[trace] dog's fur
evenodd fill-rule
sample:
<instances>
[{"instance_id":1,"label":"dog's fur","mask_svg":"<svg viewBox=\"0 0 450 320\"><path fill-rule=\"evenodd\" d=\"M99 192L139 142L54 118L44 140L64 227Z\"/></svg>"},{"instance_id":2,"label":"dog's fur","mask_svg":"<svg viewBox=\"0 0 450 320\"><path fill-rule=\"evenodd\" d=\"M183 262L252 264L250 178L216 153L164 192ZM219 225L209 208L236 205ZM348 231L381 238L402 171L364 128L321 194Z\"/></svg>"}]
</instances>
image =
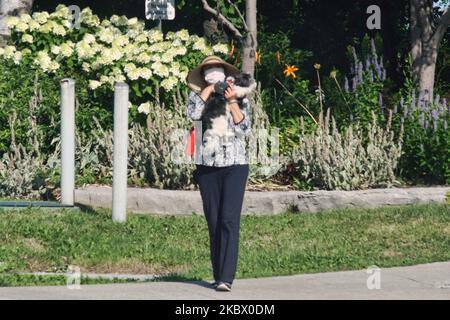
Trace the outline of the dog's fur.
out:
<instances>
[{"instance_id":1,"label":"dog's fur","mask_svg":"<svg viewBox=\"0 0 450 320\"><path fill-rule=\"evenodd\" d=\"M202 127L204 143L204 153L213 156L219 147L221 139L234 135L233 133L228 131L227 111L229 111L229 106L222 94L218 93L212 93L206 104L202 114ZM235 82L233 87L236 92L239 106L242 106L242 100L256 88L256 83L248 73L242 73L232 77L228 77L226 80Z\"/></svg>"}]
</instances>

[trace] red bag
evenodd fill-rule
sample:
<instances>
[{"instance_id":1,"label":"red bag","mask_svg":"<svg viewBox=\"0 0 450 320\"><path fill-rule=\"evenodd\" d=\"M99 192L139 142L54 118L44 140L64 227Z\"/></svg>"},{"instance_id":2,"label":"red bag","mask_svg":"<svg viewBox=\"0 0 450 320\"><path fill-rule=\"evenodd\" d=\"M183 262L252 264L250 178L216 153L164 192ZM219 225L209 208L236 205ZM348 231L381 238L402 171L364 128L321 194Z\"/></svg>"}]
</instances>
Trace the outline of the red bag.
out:
<instances>
[{"instance_id":1,"label":"red bag","mask_svg":"<svg viewBox=\"0 0 450 320\"><path fill-rule=\"evenodd\" d=\"M188 139L185 152L187 153L185 154L192 157L194 155L195 145L195 130L193 126L190 130Z\"/></svg>"}]
</instances>

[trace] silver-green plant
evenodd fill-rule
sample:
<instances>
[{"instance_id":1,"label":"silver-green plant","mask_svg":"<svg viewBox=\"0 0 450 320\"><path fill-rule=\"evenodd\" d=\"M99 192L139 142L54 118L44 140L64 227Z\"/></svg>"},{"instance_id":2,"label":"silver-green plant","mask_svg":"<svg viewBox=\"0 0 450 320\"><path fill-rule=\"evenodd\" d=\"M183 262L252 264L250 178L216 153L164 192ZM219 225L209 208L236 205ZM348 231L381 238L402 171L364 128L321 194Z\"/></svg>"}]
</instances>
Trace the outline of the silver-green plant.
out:
<instances>
[{"instance_id":1,"label":"silver-green plant","mask_svg":"<svg viewBox=\"0 0 450 320\"><path fill-rule=\"evenodd\" d=\"M37 81L35 81L34 89L34 93L29 102L29 111L28 124L29 126L27 146L17 143L15 137L15 127L18 121L15 109L9 116L9 125L11 132L11 144L8 152L5 152L0 159L0 197L30 199L40 199L45 194L51 191L52 178L60 164L59 157L59 145L57 145L54 153L45 156L41 152L41 143L43 135L43 129L38 126L34 111L39 107L42 97ZM58 141L53 140L52 144Z\"/></svg>"},{"instance_id":2,"label":"silver-green plant","mask_svg":"<svg viewBox=\"0 0 450 320\"><path fill-rule=\"evenodd\" d=\"M137 184L164 189L190 189L194 187L192 177L192 173L195 168L194 163L184 162L178 163L172 159L172 151L183 147L184 137L173 139L174 131L179 130L183 131L186 135L191 124L185 114L186 97L178 91L173 100L175 108L174 110L167 110L164 104L152 103L145 126L134 122L129 128L128 157L128 181L132 184ZM94 118L97 128L91 134L77 133L77 145L76 158L78 175L93 174L98 178L108 180L112 179L113 144L113 130L104 130L96 118Z\"/></svg>"},{"instance_id":3,"label":"silver-green plant","mask_svg":"<svg viewBox=\"0 0 450 320\"><path fill-rule=\"evenodd\" d=\"M263 186L268 184L272 176L276 174L282 167L282 162L283 157L280 157L279 150L279 136L277 128L271 128L268 116L264 110L263 105L261 91L261 85L259 82L257 87L250 99L252 125L250 134L247 139L247 154L249 162L249 184L255 186Z\"/></svg>"},{"instance_id":4,"label":"silver-green plant","mask_svg":"<svg viewBox=\"0 0 450 320\"><path fill-rule=\"evenodd\" d=\"M396 140L391 126L392 120L392 112L389 113L387 124L384 128L377 122L376 116L372 110L372 120L366 129L357 123L349 126L343 133L339 132L334 118L330 116L330 108L324 118L322 113L316 131L310 134L305 134L303 125L298 147L292 152L292 162L294 166L297 178L318 189L337 190L347 190L362 189L374 187L390 187L396 182L395 171L402 151L403 133L403 126L399 135Z\"/></svg>"}]
</instances>

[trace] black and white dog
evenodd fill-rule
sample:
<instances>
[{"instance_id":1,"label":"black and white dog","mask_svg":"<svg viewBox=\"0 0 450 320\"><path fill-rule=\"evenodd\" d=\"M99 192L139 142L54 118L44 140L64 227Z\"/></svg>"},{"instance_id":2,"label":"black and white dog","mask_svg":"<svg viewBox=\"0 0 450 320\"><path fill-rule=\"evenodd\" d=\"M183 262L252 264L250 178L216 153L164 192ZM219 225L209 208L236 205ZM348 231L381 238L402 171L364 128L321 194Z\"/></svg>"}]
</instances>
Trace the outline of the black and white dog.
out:
<instances>
[{"instance_id":1,"label":"black and white dog","mask_svg":"<svg viewBox=\"0 0 450 320\"><path fill-rule=\"evenodd\" d=\"M256 88L256 81L247 73L241 73L233 77L231 76L227 77L226 82L216 83L214 93L211 94L206 104L202 114L202 129L204 145L203 154L208 156L214 156L216 151L219 149L225 138L234 136L234 133L228 129L228 124L227 113L230 109L228 104L224 96L224 93L228 86L232 86L236 93L239 106L241 107L243 99Z\"/></svg>"}]
</instances>

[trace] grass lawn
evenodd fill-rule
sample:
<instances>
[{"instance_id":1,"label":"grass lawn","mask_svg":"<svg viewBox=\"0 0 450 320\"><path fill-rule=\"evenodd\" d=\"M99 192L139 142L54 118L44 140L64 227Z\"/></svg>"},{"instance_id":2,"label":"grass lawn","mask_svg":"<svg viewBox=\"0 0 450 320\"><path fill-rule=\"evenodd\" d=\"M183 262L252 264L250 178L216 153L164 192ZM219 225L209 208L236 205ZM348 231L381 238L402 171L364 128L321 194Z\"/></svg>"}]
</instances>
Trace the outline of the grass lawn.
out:
<instances>
[{"instance_id":1,"label":"grass lawn","mask_svg":"<svg viewBox=\"0 0 450 320\"><path fill-rule=\"evenodd\" d=\"M139 215L129 215L127 224L112 223L109 210L95 210L76 213L67 209L52 209L29 208L25 210L0 210L0 286L48 284L66 284L65 276L25 276L17 273L35 271L66 272L69 264L79 266L82 272L106 273L111 272L127 273L164 274L170 279L211 279L208 234L204 216L170 217ZM244 278L357 269L363 269L373 265L388 267L450 260L450 204L429 204L427 205L397 206L374 209L330 210L315 214L291 213L275 216L242 216L240 255L237 277ZM96 283L107 281L82 279L82 283Z\"/></svg>"}]
</instances>

